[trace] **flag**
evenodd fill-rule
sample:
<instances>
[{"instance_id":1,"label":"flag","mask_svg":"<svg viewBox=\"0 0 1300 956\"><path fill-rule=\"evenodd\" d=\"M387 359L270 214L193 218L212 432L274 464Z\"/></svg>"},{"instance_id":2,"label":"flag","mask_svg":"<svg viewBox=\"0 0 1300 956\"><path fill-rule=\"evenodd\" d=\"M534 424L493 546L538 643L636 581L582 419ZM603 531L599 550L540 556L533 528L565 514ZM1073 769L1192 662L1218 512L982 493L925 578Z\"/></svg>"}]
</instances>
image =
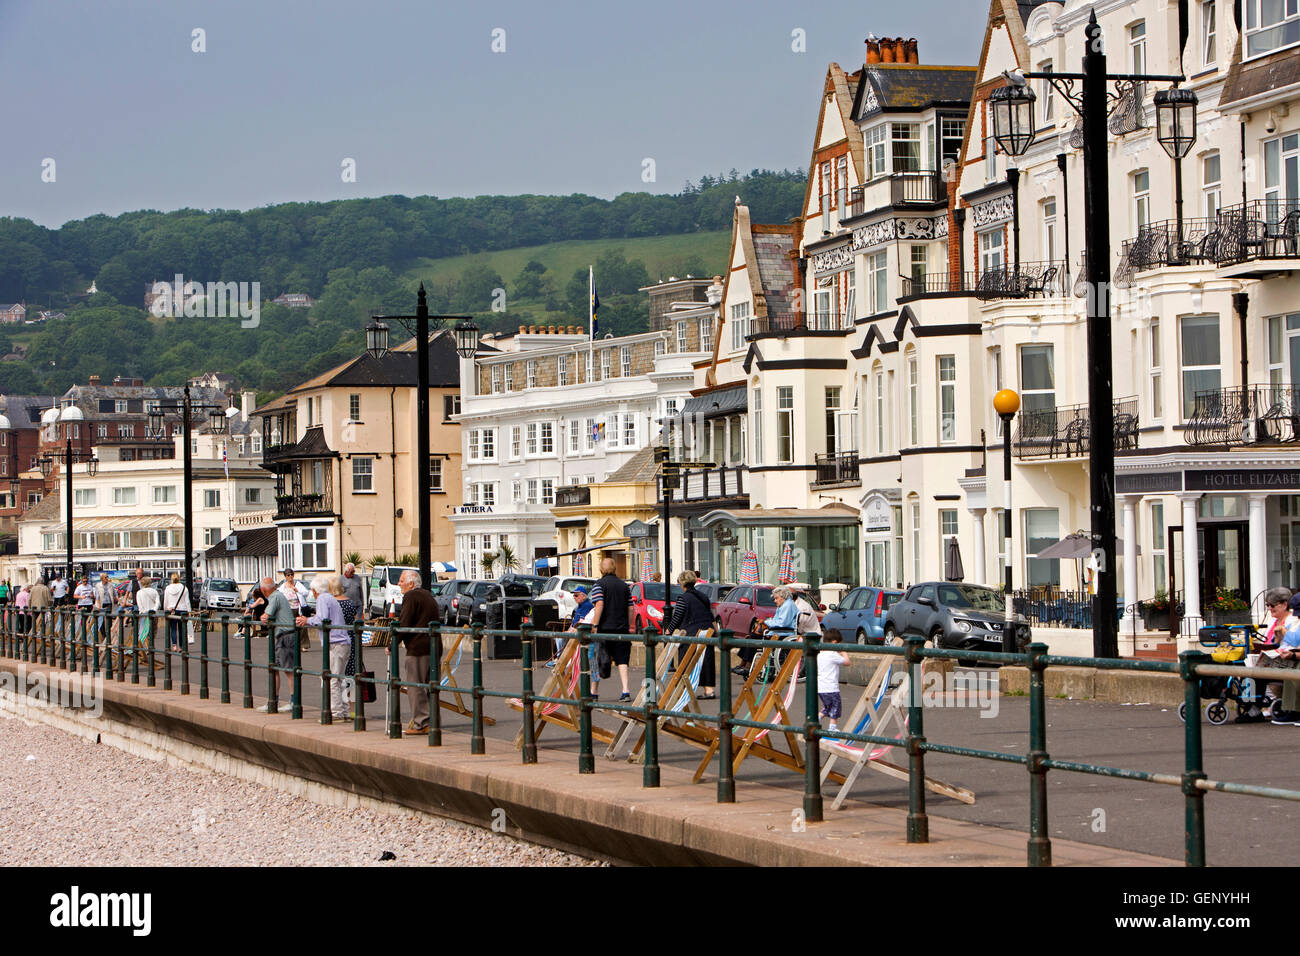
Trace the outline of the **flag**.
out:
<instances>
[{"instance_id":1,"label":"flag","mask_svg":"<svg viewBox=\"0 0 1300 956\"><path fill-rule=\"evenodd\" d=\"M598 335L598 325L597 314L600 306L599 299L594 283L594 270L589 266L590 309L590 318L591 338L594 342Z\"/></svg>"},{"instance_id":2,"label":"flag","mask_svg":"<svg viewBox=\"0 0 1300 956\"><path fill-rule=\"evenodd\" d=\"M227 444L223 440L222 447L222 460L226 479L228 480L230 476L227 452Z\"/></svg>"}]
</instances>

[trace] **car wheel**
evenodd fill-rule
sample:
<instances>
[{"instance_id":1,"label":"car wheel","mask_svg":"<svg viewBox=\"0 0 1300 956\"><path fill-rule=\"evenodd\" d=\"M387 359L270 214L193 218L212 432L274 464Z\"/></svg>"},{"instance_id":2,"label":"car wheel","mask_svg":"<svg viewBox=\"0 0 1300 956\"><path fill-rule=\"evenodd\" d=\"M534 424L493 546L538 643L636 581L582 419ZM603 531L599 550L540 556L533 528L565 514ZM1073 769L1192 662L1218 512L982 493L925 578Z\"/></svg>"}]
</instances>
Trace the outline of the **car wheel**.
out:
<instances>
[{"instance_id":1,"label":"car wheel","mask_svg":"<svg viewBox=\"0 0 1300 956\"><path fill-rule=\"evenodd\" d=\"M635 622L635 632L640 633L643 631L644 627L642 620L638 617Z\"/></svg>"},{"instance_id":2,"label":"car wheel","mask_svg":"<svg viewBox=\"0 0 1300 956\"><path fill-rule=\"evenodd\" d=\"M895 645L900 641L898 633L892 625L887 625L884 629L884 636L883 640L886 645Z\"/></svg>"},{"instance_id":3,"label":"car wheel","mask_svg":"<svg viewBox=\"0 0 1300 956\"><path fill-rule=\"evenodd\" d=\"M940 639L943 633L941 628L936 627L929 636L930 642L932 647L937 649L941 648Z\"/></svg>"},{"instance_id":4,"label":"car wheel","mask_svg":"<svg viewBox=\"0 0 1300 956\"><path fill-rule=\"evenodd\" d=\"M863 629L859 628L856 633L855 639L857 644L863 645L868 643L868 638Z\"/></svg>"}]
</instances>

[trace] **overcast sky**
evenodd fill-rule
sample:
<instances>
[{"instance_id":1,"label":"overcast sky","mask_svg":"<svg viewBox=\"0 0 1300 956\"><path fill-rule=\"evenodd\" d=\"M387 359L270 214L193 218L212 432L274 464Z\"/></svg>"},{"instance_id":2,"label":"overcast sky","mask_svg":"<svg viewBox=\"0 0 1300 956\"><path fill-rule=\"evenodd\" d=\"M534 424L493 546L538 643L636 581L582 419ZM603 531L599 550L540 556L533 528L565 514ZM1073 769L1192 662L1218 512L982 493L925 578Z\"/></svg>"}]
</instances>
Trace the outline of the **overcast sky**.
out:
<instances>
[{"instance_id":1,"label":"overcast sky","mask_svg":"<svg viewBox=\"0 0 1300 956\"><path fill-rule=\"evenodd\" d=\"M976 63L987 0L909 0L898 3L828 0L805 7L776 0L657 0L653 2L350 0L0 0L0 84L6 146L0 150L0 213L56 226L69 219L139 209L246 208L282 202L388 195L591 194L607 198L626 191L677 192L686 181L732 169L807 167L825 66L833 59L850 71L862 64L865 35L918 37L922 63ZM206 52L194 52L193 30L203 29ZM342 181L346 159L355 160L355 182ZM653 159L655 182L643 182L644 160ZM793 52L795 30L803 31L807 52ZM41 181L52 158L54 182Z\"/></svg>"}]
</instances>

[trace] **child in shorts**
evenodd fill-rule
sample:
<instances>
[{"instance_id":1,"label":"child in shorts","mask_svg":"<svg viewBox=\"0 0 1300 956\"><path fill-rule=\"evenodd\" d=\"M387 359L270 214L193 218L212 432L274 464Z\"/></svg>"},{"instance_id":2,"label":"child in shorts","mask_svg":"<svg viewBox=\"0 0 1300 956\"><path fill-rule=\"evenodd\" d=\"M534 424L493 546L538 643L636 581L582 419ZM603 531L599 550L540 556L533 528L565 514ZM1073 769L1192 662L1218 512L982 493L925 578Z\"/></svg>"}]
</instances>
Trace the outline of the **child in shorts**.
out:
<instances>
[{"instance_id":1,"label":"child in shorts","mask_svg":"<svg viewBox=\"0 0 1300 956\"><path fill-rule=\"evenodd\" d=\"M837 721L842 715L842 704L839 686L841 667L850 663L849 655L842 651L832 651L823 649L817 653L817 688L820 705L819 720L824 717L829 718L829 730L834 731L838 730ZM824 642L837 644L842 642L842 636L837 629L829 629L824 636Z\"/></svg>"}]
</instances>

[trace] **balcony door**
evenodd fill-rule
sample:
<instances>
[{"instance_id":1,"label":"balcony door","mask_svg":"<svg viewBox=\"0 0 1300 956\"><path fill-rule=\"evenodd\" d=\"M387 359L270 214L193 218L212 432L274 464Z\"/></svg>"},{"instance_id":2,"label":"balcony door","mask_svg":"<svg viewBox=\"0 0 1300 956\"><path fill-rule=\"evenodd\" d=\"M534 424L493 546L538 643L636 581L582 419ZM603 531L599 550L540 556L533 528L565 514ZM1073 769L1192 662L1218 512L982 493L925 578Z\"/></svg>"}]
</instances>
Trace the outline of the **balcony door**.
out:
<instances>
[{"instance_id":1,"label":"balcony door","mask_svg":"<svg viewBox=\"0 0 1300 956\"><path fill-rule=\"evenodd\" d=\"M1280 220L1288 212L1300 207L1300 134L1294 133L1264 141L1264 197L1266 205L1266 216L1271 221Z\"/></svg>"},{"instance_id":2,"label":"balcony door","mask_svg":"<svg viewBox=\"0 0 1300 956\"><path fill-rule=\"evenodd\" d=\"M1203 618L1206 606L1213 600L1220 589L1233 593L1249 602L1251 598L1246 557L1248 553L1248 526L1245 522L1211 523L1198 522L1196 543L1200 573L1199 582L1200 604ZM1185 598L1185 580L1183 566L1184 535L1182 526L1168 528L1170 561L1169 567L1170 593Z\"/></svg>"},{"instance_id":3,"label":"balcony door","mask_svg":"<svg viewBox=\"0 0 1300 956\"><path fill-rule=\"evenodd\" d=\"M1268 319L1268 340L1269 384L1273 386L1300 386L1300 313L1292 313L1282 316L1273 316Z\"/></svg>"}]
</instances>

